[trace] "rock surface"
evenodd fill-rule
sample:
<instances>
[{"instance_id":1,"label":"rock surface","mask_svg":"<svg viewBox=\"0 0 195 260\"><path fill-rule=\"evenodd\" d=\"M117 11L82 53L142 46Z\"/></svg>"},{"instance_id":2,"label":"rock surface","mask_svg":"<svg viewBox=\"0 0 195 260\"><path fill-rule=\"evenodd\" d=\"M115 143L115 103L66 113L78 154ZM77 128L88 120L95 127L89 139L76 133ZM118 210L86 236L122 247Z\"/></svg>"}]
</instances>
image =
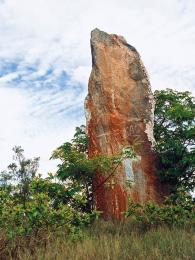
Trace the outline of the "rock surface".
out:
<instances>
[{"instance_id":1,"label":"rock surface","mask_svg":"<svg viewBox=\"0 0 195 260\"><path fill-rule=\"evenodd\" d=\"M101 185L104 181L106 177L101 173L97 173L93 187L95 200L97 209L103 212L103 217L106 219L113 216L118 219L123 219L123 213L127 208L129 198L135 201L143 203L150 200L157 201L161 201L162 193L160 185L157 179L157 174L155 164L156 158L152 148L154 143L153 132L153 123L154 101L147 73L139 54L133 46L129 45L123 37L113 34L108 34L98 29L94 29L91 34L92 70L89 81L88 94L85 105L87 124L87 129L90 142L89 147L89 156L93 157L97 155L113 155L120 154L123 148L132 145L136 146L137 160L125 159L122 165L115 171L114 175ZM127 185L130 181L132 185Z\"/></svg>"}]
</instances>

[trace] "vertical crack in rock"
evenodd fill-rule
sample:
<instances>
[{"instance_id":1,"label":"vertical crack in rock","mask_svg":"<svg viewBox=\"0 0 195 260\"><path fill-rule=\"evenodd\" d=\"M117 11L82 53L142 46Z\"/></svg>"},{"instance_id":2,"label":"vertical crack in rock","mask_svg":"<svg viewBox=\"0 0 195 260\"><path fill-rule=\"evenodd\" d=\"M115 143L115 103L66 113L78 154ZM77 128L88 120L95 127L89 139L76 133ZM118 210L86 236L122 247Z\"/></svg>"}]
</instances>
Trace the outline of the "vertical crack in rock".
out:
<instances>
[{"instance_id":1,"label":"vertical crack in rock","mask_svg":"<svg viewBox=\"0 0 195 260\"><path fill-rule=\"evenodd\" d=\"M138 202L145 202L151 200L159 202L162 196L160 184L157 179L157 173L155 164L156 160L156 156L152 148L154 141L153 133L154 101L148 76L145 68L136 49L127 43L123 37L113 34L108 34L95 28L91 33L92 70L89 81L88 94L85 104L86 117L87 121L87 128L89 139L89 157L94 157L98 155L109 155L120 154L123 148L132 145L136 145L137 149L138 160L127 161L117 169L112 178L102 185L99 185L107 178L102 174L97 172L93 185L94 195L97 209L103 212L103 217L106 218L113 216L119 219L123 218L122 212L127 209L128 199L130 198ZM131 186L126 184L129 177L130 168L135 182ZM128 161L130 165L127 165Z\"/></svg>"}]
</instances>

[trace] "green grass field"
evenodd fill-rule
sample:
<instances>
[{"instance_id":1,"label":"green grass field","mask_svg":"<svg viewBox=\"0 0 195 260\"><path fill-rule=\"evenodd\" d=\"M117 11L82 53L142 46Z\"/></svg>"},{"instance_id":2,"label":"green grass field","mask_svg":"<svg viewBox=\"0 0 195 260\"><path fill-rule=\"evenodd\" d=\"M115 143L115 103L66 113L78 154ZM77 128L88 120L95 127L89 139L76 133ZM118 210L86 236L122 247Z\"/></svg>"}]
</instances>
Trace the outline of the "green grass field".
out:
<instances>
[{"instance_id":1,"label":"green grass field","mask_svg":"<svg viewBox=\"0 0 195 260\"><path fill-rule=\"evenodd\" d=\"M135 260L143 259L156 260L180 260L187 259L191 260L195 259L195 233L193 227L171 228L163 227L146 230L130 223L116 223L100 221L90 227L90 228L84 230L83 233L82 238L76 241L68 241L62 229L58 234L49 233L40 235L38 243L32 236L29 240L20 239L22 240L18 242L18 248L16 249L18 256L13 254L12 258L3 256L1 259L5 259L52 260L63 260L91 260L95 259L108 260L128 259Z\"/></svg>"}]
</instances>

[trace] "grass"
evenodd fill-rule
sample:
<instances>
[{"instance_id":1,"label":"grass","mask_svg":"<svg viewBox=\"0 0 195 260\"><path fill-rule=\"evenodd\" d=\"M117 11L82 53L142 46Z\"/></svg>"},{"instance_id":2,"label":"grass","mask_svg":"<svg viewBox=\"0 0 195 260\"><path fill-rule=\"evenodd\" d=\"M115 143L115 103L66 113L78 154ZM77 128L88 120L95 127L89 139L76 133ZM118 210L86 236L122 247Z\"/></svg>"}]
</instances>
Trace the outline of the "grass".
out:
<instances>
[{"instance_id":1,"label":"grass","mask_svg":"<svg viewBox=\"0 0 195 260\"><path fill-rule=\"evenodd\" d=\"M58 234L49 233L40 235L38 241L32 237L24 240L24 238L17 242L17 246L14 253L16 253L9 257L5 255L0 258L1 259L42 260L89 260L93 259L110 260L126 259L135 260L143 260L147 259L152 260L180 260L187 259L191 260L195 259L195 233L193 228L171 228L163 227L146 230L131 223L116 223L99 221L83 231L83 234L81 239L77 241L68 241L62 229Z\"/></svg>"}]
</instances>

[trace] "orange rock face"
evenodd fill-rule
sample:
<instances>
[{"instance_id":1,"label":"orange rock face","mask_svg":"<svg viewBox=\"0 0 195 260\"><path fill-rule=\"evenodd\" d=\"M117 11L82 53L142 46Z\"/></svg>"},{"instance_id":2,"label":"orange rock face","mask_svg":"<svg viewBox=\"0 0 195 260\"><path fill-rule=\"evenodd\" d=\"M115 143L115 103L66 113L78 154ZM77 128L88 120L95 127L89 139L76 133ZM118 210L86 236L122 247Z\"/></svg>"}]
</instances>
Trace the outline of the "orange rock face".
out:
<instances>
[{"instance_id":1,"label":"orange rock face","mask_svg":"<svg viewBox=\"0 0 195 260\"><path fill-rule=\"evenodd\" d=\"M92 70L89 81L88 95L86 99L85 107L87 122L87 129L90 143L89 146L89 156L93 157L97 155L113 155L120 154L123 149L131 145L136 145L137 160L125 159L122 166L118 167L113 176L101 185L107 177L102 174L97 172L93 187L96 206L98 210L102 211L104 218L114 217L118 219L123 219L123 212L127 210L128 200L130 198L135 201L143 203L150 200L156 201L160 201L162 197L162 193L160 185L158 182L155 164L156 158L152 148L154 142L153 133L153 118L154 102L147 73L138 53L135 48L129 45L123 37L111 34L111 35L96 29L91 32Z\"/></svg>"}]
</instances>

